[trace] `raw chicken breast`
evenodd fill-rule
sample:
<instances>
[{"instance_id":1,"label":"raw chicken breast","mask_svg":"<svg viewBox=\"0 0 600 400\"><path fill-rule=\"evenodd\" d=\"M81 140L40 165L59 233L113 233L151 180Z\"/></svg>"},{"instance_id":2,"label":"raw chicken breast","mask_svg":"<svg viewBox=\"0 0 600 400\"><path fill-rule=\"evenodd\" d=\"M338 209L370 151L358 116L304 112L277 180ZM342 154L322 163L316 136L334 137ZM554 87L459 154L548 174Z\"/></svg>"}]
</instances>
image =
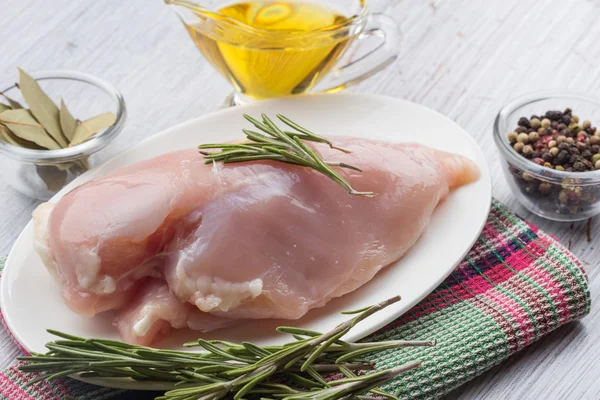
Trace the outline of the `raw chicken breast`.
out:
<instances>
[{"instance_id":1,"label":"raw chicken breast","mask_svg":"<svg viewBox=\"0 0 600 400\"><path fill-rule=\"evenodd\" d=\"M62 296L72 310L86 316L113 309L120 309L116 324L124 340L148 345L175 328L189 327L206 332L242 319L277 318L298 319L309 310L356 289L368 281L382 268L403 256L415 243L427 225L436 206L454 188L478 179L478 168L466 158L414 144L399 144L339 137L335 144L351 151L347 154L322 145L315 146L325 160L345 162L360 168L362 172L345 169L339 171L357 191L375 191L376 197L368 198L349 194L335 182L311 169L273 162L205 165L203 157L195 150L184 150L170 153L123 168L78 187L55 204L44 203L34 212L36 247L46 266L62 286Z\"/></svg>"}]
</instances>

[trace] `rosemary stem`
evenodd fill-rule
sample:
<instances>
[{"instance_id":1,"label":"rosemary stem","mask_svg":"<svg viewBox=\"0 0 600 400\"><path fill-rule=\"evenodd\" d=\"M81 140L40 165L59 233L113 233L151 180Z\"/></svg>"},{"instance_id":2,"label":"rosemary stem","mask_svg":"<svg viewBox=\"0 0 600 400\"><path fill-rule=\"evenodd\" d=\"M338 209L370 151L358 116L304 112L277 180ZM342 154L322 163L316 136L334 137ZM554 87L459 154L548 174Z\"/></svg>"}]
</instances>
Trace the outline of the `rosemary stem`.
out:
<instances>
[{"instance_id":1,"label":"rosemary stem","mask_svg":"<svg viewBox=\"0 0 600 400\"><path fill-rule=\"evenodd\" d=\"M348 151L333 145L330 140L315 134L284 116L277 114L279 120L296 131L292 132L282 130L265 114L261 114L262 122L244 113L244 118L250 122L253 126L263 133L247 129L241 129L249 141L242 143L206 144L198 146L200 153L204 155L206 164L218 161L225 163L232 163L265 160L276 161L314 169L334 181L351 194L367 197L373 197L376 193L358 191L353 188L348 181L338 174L332 167L350 169L358 172L362 172L361 168L339 161L323 161L320 155L304 142L312 142L325 143L333 149L347 153ZM220 149L216 152L205 151L211 149Z\"/></svg>"}]
</instances>

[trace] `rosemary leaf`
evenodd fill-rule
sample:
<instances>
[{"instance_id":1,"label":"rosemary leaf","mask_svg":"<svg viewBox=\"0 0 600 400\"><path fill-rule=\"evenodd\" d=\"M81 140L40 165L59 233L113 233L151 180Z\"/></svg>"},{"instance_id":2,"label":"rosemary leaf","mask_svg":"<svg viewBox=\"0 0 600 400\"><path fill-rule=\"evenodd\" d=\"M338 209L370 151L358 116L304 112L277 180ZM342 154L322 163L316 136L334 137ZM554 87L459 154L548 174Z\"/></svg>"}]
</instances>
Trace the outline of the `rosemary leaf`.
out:
<instances>
[{"instance_id":1,"label":"rosemary leaf","mask_svg":"<svg viewBox=\"0 0 600 400\"><path fill-rule=\"evenodd\" d=\"M343 336L348 332L350 328L347 328L338 333L330 338L322 344L315 350L310 355L301 367L301 371L303 371L311 365L326 349Z\"/></svg>"},{"instance_id":2,"label":"rosemary leaf","mask_svg":"<svg viewBox=\"0 0 600 400\"><path fill-rule=\"evenodd\" d=\"M308 366L305 370L314 380L320 384L325 387L330 387L330 384L326 382L323 378L312 366Z\"/></svg>"},{"instance_id":3,"label":"rosemary leaf","mask_svg":"<svg viewBox=\"0 0 600 400\"><path fill-rule=\"evenodd\" d=\"M281 114L277 114L277 117L288 126L305 135L311 140L328 144L331 147L333 147L332 143L327 139L319 136L302 127Z\"/></svg>"},{"instance_id":4,"label":"rosemary leaf","mask_svg":"<svg viewBox=\"0 0 600 400\"><path fill-rule=\"evenodd\" d=\"M248 393L257 385L262 381L273 374L277 368L276 366L272 366L259 374L247 383L240 389L237 392L234 397L234 400L239 400Z\"/></svg>"},{"instance_id":5,"label":"rosemary leaf","mask_svg":"<svg viewBox=\"0 0 600 400\"><path fill-rule=\"evenodd\" d=\"M222 350L222 349L204 340L199 339L198 343L208 351L213 354L222 356L223 358L244 363L247 363L248 361L252 361L245 358L235 356Z\"/></svg>"},{"instance_id":6,"label":"rosemary leaf","mask_svg":"<svg viewBox=\"0 0 600 400\"><path fill-rule=\"evenodd\" d=\"M348 315L359 314L368 310L371 306L369 306L356 310L346 311L342 311L341 314L346 315Z\"/></svg>"},{"instance_id":7,"label":"rosemary leaf","mask_svg":"<svg viewBox=\"0 0 600 400\"><path fill-rule=\"evenodd\" d=\"M284 143L283 143L254 131L243 129L243 133L245 134L247 138L261 144L269 144L274 146L285 148L289 147Z\"/></svg>"},{"instance_id":8,"label":"rosemary leaf","mask_svg":"<svg viewBox=\"0 0 600 400\"><path fill-rule=\"evenodd\" d=\"M226 158L223 162L226 163L232 163L253 161L260 160L268 160L279 161L285 163L297 165L301 165L296 162L281 155L273 154L262 154L260 155L255 155L239 156Z\"/></svg>"},{"instance_id":9,"label":"rosemary leaf","mask_svg":"<svg viewBox=\"0 0 600 400\"><path fill-rule=\"evenodd\" d=\"M430 347L435 345L435 342L427 341L396 341L396 342L387 344L379 345L375 345L370 347L348 352L336 359L335 362L337 364L356 358L356 357L375 352L385 351L386 350L404 347L417 347L421 346L426 347Z\"/></svg>"},{"instance_id":10,"label":"rosemary leaf","mask_svg":"<svg viewBox=\"0 0 600 400\"><path fill-rule=\"evenodd\" d=\"M311 389L318 388L322 388L322 385L317 381L310 379L310 376L306 376L303 374L291 372L287 372L285 375L285 378L298 385Z\"/></svg>"},{"instance_id":11,"label":"rosemary leaf","mask_svg":"<svg viewBox=\"0 0 600 400\"><path fill-rule=\"evenodd\" d=\"M259 357L264 357L268 356L272 354L271 352L251 343L247 342L243 342L242 344L246 350L247 349L251 354L254 354Z\"/></svg>"}]
</instances>

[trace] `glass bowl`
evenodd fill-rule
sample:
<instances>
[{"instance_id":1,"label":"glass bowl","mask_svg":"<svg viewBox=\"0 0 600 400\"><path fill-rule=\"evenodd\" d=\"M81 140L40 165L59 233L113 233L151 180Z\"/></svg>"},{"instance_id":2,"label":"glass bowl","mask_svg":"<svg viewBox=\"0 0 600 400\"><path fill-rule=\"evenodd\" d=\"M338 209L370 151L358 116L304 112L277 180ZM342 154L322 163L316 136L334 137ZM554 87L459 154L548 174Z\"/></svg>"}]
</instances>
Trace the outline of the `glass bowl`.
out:
<instances>
[{"instance_id":1,"label":"glass bowl","mask_svg":"<svg viewBox=\"0 0 600 400\"><path fill-rule=\"evenodd\" d=\"M113 112L117 118L114 124L81 144L68 148L53 150L38 150L19 147L0 140L0 162L2 166L2 176L7 183L22 194L36 199L47 200L62 188L95 164L94 158L90 156L107 146L121 132L126 119L126 106L122 94L108 82L81 72L66 70L53 70L30 73L38 82L44 91L59 105L62 97L74 117L83 120L104 112ZM18 87L14 84L5 88L2 92L26 106Z\"/></svg>"},{"instance_id":2,"label":"glass bowl","mask_svg":"<svg viewBox=\"0 0 600 400\"><path fill-rule=\"evenodd\" d=\"M507 137L508 132L513 131L518 127L518 120L522 117L529 118L534 115L541 116L550 110L563 111L569 107L580 119L580 123L585 120L591 121L593 127L600 127L600 100L591 95L568 91L544 91L526 95L515 100L503 107L497 116L494 125L494 138L496 145L503 157L502 169L513 194L530 211L542 217L557 221L578 221L587 219L600 213L600 170L581 172L561 171L539 165L517 153L513 148Z\"/></svg>"}]
</instances>

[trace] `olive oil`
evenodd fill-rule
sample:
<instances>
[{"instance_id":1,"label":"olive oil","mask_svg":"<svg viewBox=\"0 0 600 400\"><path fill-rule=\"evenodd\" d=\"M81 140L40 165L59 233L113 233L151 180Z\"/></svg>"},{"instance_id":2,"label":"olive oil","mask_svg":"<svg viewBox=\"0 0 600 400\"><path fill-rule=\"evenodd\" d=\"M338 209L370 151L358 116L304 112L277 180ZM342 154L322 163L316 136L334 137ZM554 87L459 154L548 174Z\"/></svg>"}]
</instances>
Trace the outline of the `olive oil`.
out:
<instances>
[{"instance_id":1,"label":"olive oil","mask_svg":"<svg viewBox=\"0 0 600 400\"><path fill-rule=\"evenodd\" d=\"M255 99L270 98L302 93L308 90L333 67L350 42L350 37L344 29L336 29L346 22L348 18L318 3L285 1L266 1L263 0L237 3L219 9L216 20L214 13L208 18L203 17L202 12L198 12L198 23L185 25L196 45L213 66L236 87L237 91Z\"/></svg>"}]
</instances>

